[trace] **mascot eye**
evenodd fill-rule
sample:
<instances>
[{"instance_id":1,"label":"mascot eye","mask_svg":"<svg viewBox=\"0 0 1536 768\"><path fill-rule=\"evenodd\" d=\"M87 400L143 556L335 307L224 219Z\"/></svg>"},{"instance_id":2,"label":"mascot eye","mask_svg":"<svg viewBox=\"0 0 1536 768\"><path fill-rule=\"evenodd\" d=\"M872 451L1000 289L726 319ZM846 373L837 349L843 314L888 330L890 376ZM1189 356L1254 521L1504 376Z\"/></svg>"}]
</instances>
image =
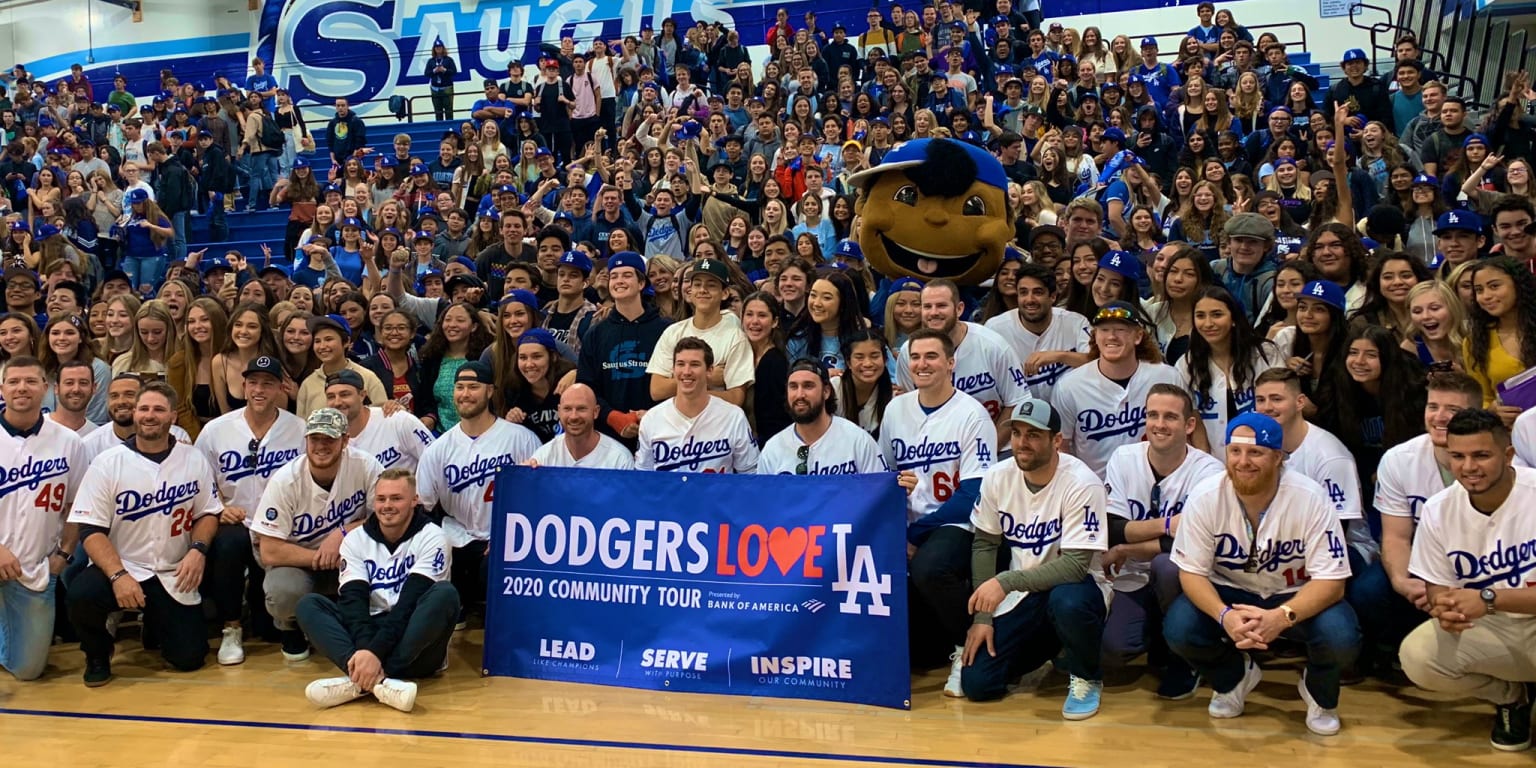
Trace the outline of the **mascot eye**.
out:
<instances>
[{"instance_id":1,"label":"mascot eye","mask_svg":"<svg viewBox=\"0 0 1536 768\"><path fill-rule=\"evenodd\" d=\"M911 185L906 185L901 187L894 193L893 198L895 201L909 206L915 206L917 202L917 191L915 187Z\"/></svg>"},{"instance_id":2,"label":"mascot eye","mask_svg":"<svg viewBox=\"0 0 1536 768\"><path fill-rule=\"evenodd\" d=\"M979 216L986 215L986 205L983 199L978 196L971 196L964 201L963 208L963 214L967 216Z\"/></svg>"}]
</instances>

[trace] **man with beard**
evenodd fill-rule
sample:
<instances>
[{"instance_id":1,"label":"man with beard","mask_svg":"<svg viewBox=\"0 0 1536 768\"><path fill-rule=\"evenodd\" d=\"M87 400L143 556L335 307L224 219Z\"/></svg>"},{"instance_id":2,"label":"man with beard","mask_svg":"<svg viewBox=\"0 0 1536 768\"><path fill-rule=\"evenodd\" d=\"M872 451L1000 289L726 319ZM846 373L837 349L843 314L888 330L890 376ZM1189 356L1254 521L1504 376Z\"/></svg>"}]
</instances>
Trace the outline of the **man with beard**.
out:
<instances>
[{"instance_id":1,"label":"man with beard","mask_svg":"<svg viewBox=\"0 0 1536 768\"><path fill-rule=\"evenodd\" d=\"M474 360L464 365L455 375L453 397L461 422L433 442L422 455L417 474L421 505L435 516L441 513L445 539L452 550L451 579L466 607L484 602L486 581L485 558L490 545L492 508L496 489L495 476L501 466L526 462L541 445L531 430L501 418L489 409L496 382L489 365ZM466 626L462 613L457 628L462 629Z\"/></svg>"},{"instance_id":2,"label":"man with beard","mask_svg":"<svg viewBox=\"0 0 1536 768\"><path fill-rule=\"evenodd\" d=\"M816 361L801 359L789 368L786 390L787 407L794 423L793 428L779 431L764 446L757 468L757 474L831 475L836 474L864 474L889 471L874 439L859 426L833 413L836 408L836 395L826 370Z\"/></svg>"},{"instance_id":3,"label":"man with beard","mask_svg":"<svg viewBox=\"0 0 1536 768\"><path fill-rule=\"evenodd\" d=\"M1171 557L1181 572L1182 593L1165 616L1164 632L1171 649L1189 662L1214 689L1208 712L1213 719L1238 718L1243 712L1246 698L1263 676L1247 652L1267 650L1282 635L1306 645L1307 663L1298 688L1307 706L1306 727L1320 736L1339 732L1338 700L1341 671L1352 663L1358 651L1360 634L1355 614L1343 598L1350 571L1343 535L1323 489L1302 474L1285 466L1284 433L1274 418L1251 412L1232 419L1227 428L1225 474L1202 483L1187 500Z\"/></svg>"},{"instance_id":4,"label":"man with beard","mask_svg":"<svg viewBox=\"0 0 1536 768\"><path fill-rule=\"evenodd\" d=\"M111 421L110 428L95 429L84 440L87 461L92 462L104 452L133 438L135 433L134 422L135 405L139 393L143 386L143 381L139 373L125 372L116 375L108 385L107 407ZM187 432L177 424L170 427L173 439L180 443L191 444L192 440Z\"/></svg>"},{"instance_id":5,"label":"man with beard","mask_svg":"<svg viewBox=\"0 0 1536 768\"><path fill-rule=\"evenodd\" d=\"M1521 751L1531 746L1533 640L1532 614L1536 614L1536 592L1526 577L1533 563L1528 542L1536 522L1536 471L1511 466L1514 452L1509 435L1497 413L1482 409L1464 409L1452 417L1447 426L1446 449L1456 484L1425 503L1412 547L1409 571L1424 581L1432 618L1412 631L1400 647L1403 671L1420 688L1488 701L1497 706L1490 744L1499 751Z\"/></svg>"},{"instance_id":6,"label":"man with beard","mask_svg":"<svg viewBox=\"0 0 1536 768\"><path fill-rule=\"evenodd\" d=\"M200 432L195 445L214 469L214 480L225 505L214 541L212 564L207 591L224 626L217 658L222 666L244 662L242 616L243 601L249 599L255 632L276 639L275 627L265 609L264 574L251 545L250 521L273 475L299 457L305 445L305 422L277 405L285 375L281 363L274 357L263 355L253 358L243 373L246 406L211 420Z\"/></svg>"},{"instance_id":7,"label":"man with beard","mask_svg":"<svg viewBox=\"0 0 1536 768\"><path fill-rule=\"evenodd\" d=\"M1032 396L1022 369L1014 360L1008 343L996 333L979 324L959 320L964 309L959 286L946 279L930 281L921 291L921 308L923 327L945 333L954 345L953 385L983 406L996 425L997 438L999 445L1008 433L1008 414L1010 409ZM897 365L897 385L906 392L915 388L911 370L907 366ZM898 360L909 359L910 339L899 351Z\"/></svg>"},{"instance_id":8,"label":"man with beard","mask_svg":"<svg viewBox=\"0 0 1536 768\"><path fill-rule=\"evenodd\" d=\"M195 449L172 438L171 427L176 418L177 394L169 384L157 381L145 384L135 400L133 438L97 457L88 468L68 520L79 528L91 566L69 581L69 616L77 631L85 658L84 682L87 687L101 687L112 680L111 662L115 640L108 628L109 615L120 610L142 611L147 627L160 640L163 659L177 671L192 671L203 667L208 650L199 593L209 546L215 534L222 505L211 481L212 469Z\"/></svg>"},{"instance_id":9,"label":"man with beard","mask_svg":"<svg viewBox=\"0 0 1536 768\"><path fill-rule=\"evenodd\" d=\"M1062 714L1066 720L1085 720L1098 713L1102 688L1100 649L1105 619L1105 595L1091 571L1097 555L1105 550L1106 495L1100 479L1080 460L1060 452L1062 422L1059 414L1044 400L1027 400L1008 414L1013 462L1000 462L987 472L970 519L976 531L971 564L974 591L968 603L974 620L966 638L962 690L972 701L1003 698L1016 670L1033 670L1055 658L1057 649L1062 649L1070 679ZM997 573L997 548L1006 541L1010 558L1008 569Z\"/></svg>"},{"instance_id":10,"label":"man with beard","mask_svg":"<svg viewBox=\"0 0 1536 768\"><path fill-rule=\"evenodd\" d=\"M1193 400L1187 389L1161 382L1150 389L1145 406L1146 440L1116 448L1106 467L1105 482L1108 498L1109 550L1103 558L1104 569L1114 588L1105 635L1104 655L1106 664L1121 668L1159 642L1152 632L1179 593L1179 572L1166 553L1171 550L1182 510L1190 491L1205 479L1223 473L1223 464L1209 454L1192 448L1187 441L1201 427ZM1174 654L1165 654L1157 696L1172 701L1191 697L1199 683L1192 670Z\"/></svg>"},{"instance_id":11,"label":"man with beard","mask_svg":"<svg viewBox=\"0 0 1536 768\"><path fill-rule=\"evenodd\" d=\"M1055 279L1050 269L1037 263L1025 262L1020 265L1017 277L1017 307L988 320L985 327L1001 336L1013 350L1013 359L1022 363L1030 396L1036 399L1049 400L1056 384L1066 373L1084 360L1089 349L1090 328L1085 317L1055 305Z\"/></svg>"},{"instance_id":12,"label":"man with beard","mask_svg":"<svg viewBox=\"0 0 1536 768\"><path fill-rule=\"evenodd\" d=\"M419 419L408 411L400 410L386 414L383 408L364 406L365 384L361 376L350 370L343 370L326 378L325 394L327 405L341 412L347 419L349 440L352 446L376 458L382 468L388 469L397 467L414 471L427 447L432 443L432 436Z\"/></svg>"},{"instance_id":13,"label":"man with beard","mask_svg":"<svg viewBox=\"0 0 1536 768\"><path fill-rule=\"evenodd\" d=\"M258 540L258 554L266 572L263 585L267 609L282 636L282 654L286 661L299 662L309 659L309 642L296 623L296 607L303 596L316 592L335 594L341 564L340 551L344 535L361 525L369 514L369 494L382 469L374 458L350 446L345 416L333 408L319 408L309 415L305 425L305 454L273 474L249 523Z\"/></svg>"},{"instance_id":14,"label":"man with beard","mask_svg":"<svg viewBox=\"0 0 1536 768\"><path fill-rule=\"evenodd\" d=\"M561 395L558 414L561 431L535 452L528 462L531 467L546 466L615 469L634 469L633 456L622 443L595 430L595 420L600 412L596 396L591 387L577 382Z\"/></svg>"},{"instance_id":15,"label":"man with beard","mask_svg":"<svg viewBox=\"0 0 1536 768\"><path fill-rule=\"evenodd\" d=\"M88 360L75 359L63 362L58 370L55 391L56 410L48 415L50 419L73 431L82 439L101 426L87 419L86 411L96 391L93 368Z\"/></svg>"},{"instance_id":16,"label":"man with beard","mask_svg":"<svg viewBox=\"0 0 1536 768\"><path fill-rule=\"evenodd\" d=\"M716 360L710 344L698 337L684 336L670 348L667 369L676 394L648 411L640 423L636 459L636 469L660 471L751 474L756 471L760 456L743 409L723 398L713 396L709 389ZM695 278L692 284L698 286L707 281Z\"/></svg>"},{"instance_id":17,"label":"man with beard","mask_svg":"<svg viewBox=\"0 0 1536 768\"><path fill-rule=\"evenodd\" d=\"M41 406L47 385L43 365L34 358L19 356L8 361L0 375L0 389L7 407L0 415L0 427L7 439L0 440L0 467L8 468L0 483L0 607L0 665L20 680L35 680L43 673L54 636L56 591L63 568L72 560L78 531L75 526L64 526L65 511L73 505L87 466L83 442L73 431L43 417ZM88 364L83 373L90 378Z\"/></svg>"}]
</instances>

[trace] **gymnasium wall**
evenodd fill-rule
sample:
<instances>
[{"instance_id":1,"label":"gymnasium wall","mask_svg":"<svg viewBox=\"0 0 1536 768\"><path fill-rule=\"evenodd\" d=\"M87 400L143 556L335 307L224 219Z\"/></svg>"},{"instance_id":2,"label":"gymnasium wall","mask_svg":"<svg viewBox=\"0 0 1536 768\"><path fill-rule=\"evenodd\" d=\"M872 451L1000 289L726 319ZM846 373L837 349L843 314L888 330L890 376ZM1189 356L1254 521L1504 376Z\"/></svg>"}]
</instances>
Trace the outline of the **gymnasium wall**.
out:
<instances>
[{"instance_id":1,"label":"gymnasium wall","mask_svg":"<svg viewBox=\"0 0 1536 768\"><path fill-rule=\"evenodd\" d=\"M739 30L747 44L760 44L779 4L751 0L261 0L258 11L247 11L247 0L145 0L142 23L133 23L129 11L98 0L0 0L0 67L21 61L36 75L51 77L66 72L71 63L82 63L99 89L108 89L114 72L127 74L132 92L143 97L157 90L159 70L169 67L183 80L211 85L216 72L243 83L251 53L268 61L280 83L302 100L325 102L344 95L357 103L425 93L423 71L432 41L441 37L461 64L461 93L470 99L484 76L504 77L509 60L534 60L541 42L556 42L562 32L582 40L636 31L644 20L657 25L670 16L685 28L695 19L722 22ZM1182 0L1045 0L1045 17L1078 28L1097 24L1107 36L1176 33L1195 24L1194 3ZM1315 62L1331 65L1345 48L1363 46L1366 37L1342 16L1322 16L1343 11L1345 0L1242 0L1218 5L1232 11L1238 22L1251 27L1302 21ZM786 4L796 27L805 11L814 7L824 30L841 19L854 34L863 29L868 0L799 0ZM1301 39L1298 27L1274 29L1285 42ZM1172 50L1176 37L1167 37L1163 50ZM766 50L759 47L754 58L760 62Z\"/></svg>"}]
</instances>

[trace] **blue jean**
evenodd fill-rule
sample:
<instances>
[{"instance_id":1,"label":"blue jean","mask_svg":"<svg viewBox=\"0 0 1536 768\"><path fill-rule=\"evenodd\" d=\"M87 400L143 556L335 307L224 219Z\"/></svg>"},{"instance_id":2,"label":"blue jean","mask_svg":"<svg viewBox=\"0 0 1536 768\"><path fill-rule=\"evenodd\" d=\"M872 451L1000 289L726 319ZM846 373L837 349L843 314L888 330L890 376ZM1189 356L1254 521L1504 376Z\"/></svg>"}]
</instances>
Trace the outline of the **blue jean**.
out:
<instances>
[{"instance_id":1,"label":"blue jean","mask_svg":"<svg viewBox=\"0 0 1536 768\"><path fill-rule=\"evenodd\" d=\"M1313 698L1321 708L1334 708L1338 705L1341 670L1355 661L1360 645L1360 628L1354 612L1347 601L1338 601L1312 618L1301 621L1281 634L1307 646L1306 684ZM1164 634L1170 649L1181 656L1218 692L1231 692L1245 676L1245 654L1235 646L1215 620L1200 610L1185 596L1180 596L1169 609L1164 619ZM1245 604L1267 609L1285 604L1293 595L1280 593L1267 598L1237 589L1216 585L1216 590L1226 604Z\"/></svg>"},{"instance_id":2,"label":"blue jean","mask_svg":"<svg viewBox=\"0 0 1536 768\"><path fill-rule=\"evenodd\" d=\"M274 151L248 154L249 190L248 210L264 210L268 208L268 195L275 186L279 167L279 153Z\"/></svg>"},{"instance_id":3,"label":"blue jean","mask_svg":"<svg viewBox=\"0 0 1536 768\"><path fill-rule=\"evenodd\" d=\"M169 249L172 260L177 261L185 261L187 250L187 231L189 215L188 210L168 215L171 220L174 233ZM161 275L163 278L164 268L162 263Z\"/></svg>"},{"instance_id":4,"label":"blue jean","mask_svg":"<svg viewBox=\"0 0 1536 768\"><path fill-rule=\"evenodd\" d=\"M438 582L426 590L416 604L396 645L380 660L386 677L398 679L422 678L435 674L443 665L460 609L459 595L451 583ZM337 601L312 592L300 599L297 609L297 623L314 646L345 674L352 656L359 650L354 641L353 628L346 624Z\"/></svg>"},{"instance_id":5,"label":"blue jean","mask_svg":"<svg viewBox=\"0 0 1536 768\"><path fill-rule=\"evenodd\" d=\"M1051 660L1061 651L1065 651L1066 667L1072 675L1091 681L1101 681L1100 652L1106 612L1103 594L1091 575L1079 582L1058 585L1045 592L1031 593L1009 612L993 619L995 657L982 646L970 665L962 669L961 686L966 698L975 701L995 700L1004 697L1009 682Z\"/></svg>"},{"instance_id":6,"label":"blue jean","mask_svg":"<svg viewBox=\"0 0 1536 768\"><path fill-rule=\"evenodd\" d=\"M1428 614L1418 609L1405 598L1396 592L1380 560L1367 564L1351 547L1350 554L1352 574L1346 585L1346 599L1359 617L1365 660L1389 661L1408 634L1420 624L1430 619Z\"/></svg>"},{"instance_id":7,"label":"blue jean","mask_svg":"<svg viewBox=\"0 0 1536 768\"><path fill-rule=\"evenodd\" d=\"M20 681L34 680L41 676L45 668L54 630L56 577L51 575L43 592L35 592L14 581L0 582L0 664Z\"/></svg>"},{"instance_id":8,"label":"blue jean","mask_svg":"<svg viewBox=\"0 0 1536 768\"><path fill-rule=\"evenodd\" d=\"M166 272L167 258L164 254L152 254L147 256L124 255L122 259L122 268L127 274L135 291L142 285L158 286L163 281ZM177 219L173 216L173 222Z\"/></svg>"}]
</instances>

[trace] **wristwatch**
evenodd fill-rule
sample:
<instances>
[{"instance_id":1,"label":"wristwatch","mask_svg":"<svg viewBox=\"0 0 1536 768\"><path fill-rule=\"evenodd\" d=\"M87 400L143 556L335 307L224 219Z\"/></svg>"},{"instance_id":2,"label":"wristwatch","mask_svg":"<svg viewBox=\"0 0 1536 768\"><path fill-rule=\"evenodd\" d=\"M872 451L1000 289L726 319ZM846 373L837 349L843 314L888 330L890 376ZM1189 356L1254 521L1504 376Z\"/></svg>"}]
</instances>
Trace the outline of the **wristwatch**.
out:
<instances>
[{"instance_id":1,"label":"wristwatch","mask_svg":"<svg viewBox=\"0 0 1536 768\"><path fill-rule=\"evenodd\" d=\"M1297 622L1297 613L1287 604L1281 604L1278 608L1289 625L1294 626Z\"/></svg>"},{"instance_id":2,"label":"wristwatch","mask_svg":"<svg viewBox=\"0 0 1536 768\"><path fill-rule=\"evenodd\" d=\"M65 561L66 565L72 565L74 561L74 556L71 554L66 552L60 547L56 546L49 556L51 557L56 556L60 557Z\"/></svg>"},{"instance_id":3,"label":"wristwatch","mask_svg":"<svg viewBox=\"0 0 1536 768\"><path fill-rule=\"evenodd\" d=\"M1484 588L1478 593L1484 603L1486 612L1489 616L1496 613L1495 606L1496 592L1491 588Z\"/></svg>"},{"instance_id":4,"label":"wristwatch","mask_svg":"<svg viewBox=\"0 0 1536 768\"><path fill-rule=\"evenodd\" d=\"M208 546L206 543L199 541L193 541L189 546L190 551L191 550L197 551L205 557L208 555Z\"/></svg>"}]
</instances>

